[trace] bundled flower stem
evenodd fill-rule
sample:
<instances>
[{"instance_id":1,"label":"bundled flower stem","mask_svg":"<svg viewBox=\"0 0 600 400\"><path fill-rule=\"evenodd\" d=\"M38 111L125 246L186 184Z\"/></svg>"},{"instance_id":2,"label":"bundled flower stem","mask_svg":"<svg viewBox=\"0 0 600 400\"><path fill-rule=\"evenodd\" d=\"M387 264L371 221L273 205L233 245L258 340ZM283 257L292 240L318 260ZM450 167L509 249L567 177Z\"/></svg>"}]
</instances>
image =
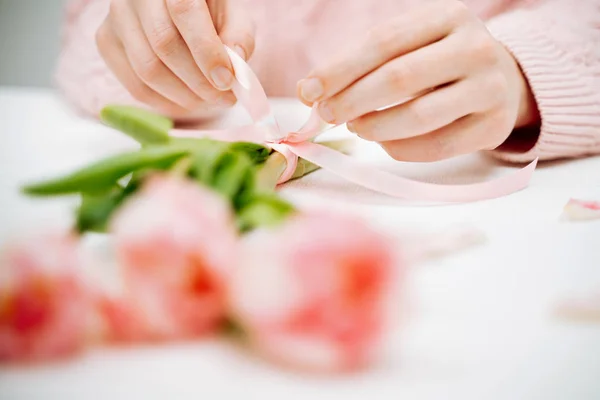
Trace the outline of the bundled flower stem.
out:
<instances>
[{"instance_id":1,"label":"bundled flower stem","mask_svg":"<svg viewBox=\"0 0 600 400\"><path fill-rule=\"evenodd\" d=\"M172 174L187 177L216 191L229 200L240 218L239 227L244 231L260 225L272 225L290 213L292 207L273 193L278 181L286 166L286 160L282 155L258 144L243 142L222 142L205 138L174 138L169 136L169 130L174 126L171 120L147 111L128 106L107 106L100 114L106 124L123 132L141 144L140 150L119 154L93 163L65 176L23 187L24 193L33 196L56 196L77 194L82 198L76 220L77 232L106 232L107 223L123 202L140 188L147 177L155 172L168 171ZM317 166L301 158L292 179L297 179L316 170ZM346 140L322 142L330 148L347 153L351 143Z\"/></svg>"},{"instance_id":2,"label":"bundled flower stem","mask_svg":"<svg viewBox=\"0 0 600 400\"><path fill-rule=\"evenodd\" d=\"M279 179L285 170L287 161L281 153L273 152L258 171L257 178L258 187L265 189L271 189L275 188ZM299 158L297 167L291 179L292 180L298 179L311 173L319 169L319 166L304 159ZM322 141L318 143L322 145L338 151L345 154L349 153L352 147L353 141L345 139L340 140Z\"/></svg>"}]
</instances>

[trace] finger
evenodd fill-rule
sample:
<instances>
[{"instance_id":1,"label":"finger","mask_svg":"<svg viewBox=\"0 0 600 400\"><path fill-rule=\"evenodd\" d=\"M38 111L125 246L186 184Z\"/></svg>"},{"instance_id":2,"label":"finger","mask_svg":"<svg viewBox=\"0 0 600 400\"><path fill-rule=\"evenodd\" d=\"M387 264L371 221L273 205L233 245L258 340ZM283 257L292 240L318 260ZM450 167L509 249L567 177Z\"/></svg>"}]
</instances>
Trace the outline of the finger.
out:
<instances>
[{"instance_id":1,"label":"finger","mask_svg":"<svg viewBox=\"0 0 600 400\"><path fill-rule=\"evenodd\" d=\"M310 105L315 102L331 97L352 83L381 65L395 58L440 40L449 34L458 25L470 16L468 8L462 2L446 1L442 0L426 4L399 16L388 23L381 25L369 32L365 39L334 57L330 62L310 73L307 78L298 83L298 93L301 100Z\"/></svg>"},{"instance_id":2,"label":"finger","mask_svg":"<svg viewBox=\"0 0 600 400\"><path fill-rule=\"evenodd\" d=\"M329 123L341 123L355 119L367 113L405 101L419 94L432 89L458 80L465 77L470 69L470 62L462 40L458 35L451 35L442 40L418 50L390 61L334 96L320 103L319 108L321 117Z\"/></svg>"},{"instance_id":3,"label":"finger","mask_svg":"<svg viewBox=\"0 0 600 400\"><path fill-rule=\"evenodd\" d=\"M467 115L484 111L495 105L498 99L491 92L498 84L491 82L486 78L465 80L434 90L407 102L381 111L372 112L349 123L348 128L364 139L378 142L409 138L424 134L441 128Z\"/></svg>"},{"instance_id":4,"label":"finger","mask_svg":"<svg viewBox=\"0 0 600 400\"><path fill-rule=\"evenodd\" d=\"M212 104L219 103L225 106L234 104L235 98L231 92L223 93L213 87L196 64L185 42L171 19L165 3L160 1L144 3L142 7L137 8L138 15L143 29L153 51L164 64L200 98Z\"/></svg>"},{"instance_id":5,"label":"finger","mask_svg":"<svg viewBox=\"0 0 600 400\"><path fill-rule=\"evenodd\" d=\"M442 128L428 134L400 140L382 142L381 145L390 156L399 161L416 162L433 162L496 147L494 131L499 129L494 124L499 119L485 114L472 114Z\"/></svg>"},{"instance_id":6,"label":"finger","mask_svg":"<svg viewBox=\"0 0 600 400\"><path fill-rule=\"evenodd\" d=\"M233 83L234 77L229 59L223 44L217 34L206 1L202 0L165 0L172 19L186 43L195 61L206 77L217 90L229 90Z\"/></svg>"},{"instance_id":7,"label":"finger","mask_svg":"<svg viewBox=\"0 0 600 400\"><path fill-rule=\"evenodd\" d=\"M171 101L188 110L195 110L203 105L202 100L196 95L176 76L166 66L153 51L144 33L140 22L134 10L129 7L128 3L123 3L119 10L119 14L112 19L115 32L122 43L132 68L141 80L157 92Z\"/></svg>"},{"instance_id":8,"label":"finger","mask_svg":"<svg viewBox=\"0 0 600 400\"><path fill-rule=\"evenodd\" d=\"M253 20L249 18L244 9L232 2L227 3L228 8L223 26L220 31L219 35L223 43L235 51L245 60L249 60L253 53L255 48L255 25Z\"/></svg>"},{"instance_id":9,"label":"finger","mask_svg":"<svg viewBox=\"0 0 600 400\"><path fill-rule=\"evenodd\" d=\"M148 105L171 116L179 116L187 114L188 111L159 94L143 82L137 75L132 68L122 45L112 30L104 24L97 32L96 39L99 51L108 67L113 73L117 79L132 96L136 100Z\"/></svg>"}]
</instances>

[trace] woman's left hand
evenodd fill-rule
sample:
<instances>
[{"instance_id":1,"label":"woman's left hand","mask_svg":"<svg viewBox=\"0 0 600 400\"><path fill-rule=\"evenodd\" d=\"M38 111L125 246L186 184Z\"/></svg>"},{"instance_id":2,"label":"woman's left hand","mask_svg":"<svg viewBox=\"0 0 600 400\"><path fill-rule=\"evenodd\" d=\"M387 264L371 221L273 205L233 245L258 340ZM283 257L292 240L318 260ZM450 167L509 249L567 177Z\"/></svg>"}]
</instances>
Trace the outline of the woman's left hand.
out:
<instances>
[{"instance_id":1,"label":"woman's left hand","mask_svg":"<svg viewBox=\"0 0 600 400\"><path fill-rule=\"evenodd\" d=\"M377 142L395 159L405 161L435 161L486 149L494 149L503 143L515 128L536 123L539 117L536 105L528 85L516 61L504 46L492 37L484 25L462 2L455 0L439 0L424 5L370 31L365 40L314 71L298 85L299 96L308 105L318 102L321 117L331 123L348 123L348 128L364 139Z\"/></svg>"}]
</instances>

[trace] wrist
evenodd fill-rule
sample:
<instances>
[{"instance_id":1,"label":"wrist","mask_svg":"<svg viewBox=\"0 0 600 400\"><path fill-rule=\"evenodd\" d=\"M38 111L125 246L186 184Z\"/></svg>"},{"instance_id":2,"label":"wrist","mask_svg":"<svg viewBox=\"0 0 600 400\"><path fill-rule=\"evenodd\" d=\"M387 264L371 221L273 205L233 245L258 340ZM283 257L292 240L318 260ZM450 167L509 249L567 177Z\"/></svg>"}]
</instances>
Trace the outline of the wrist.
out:
<instances>
[{"instance_id":1,"label":"wrist","mask_svg":"<svg viewBox=\"0 0 600 400\"><path fill-rule=\"evenodd\" d=\"M516 68L518 69L518 85L520 94L519 99L519 105L517 117L515 124L515 128L522 128L537 125L539 124L541 119L537 103L532 90L522 70L515 59Z\"/></svg>"}]
</instances>

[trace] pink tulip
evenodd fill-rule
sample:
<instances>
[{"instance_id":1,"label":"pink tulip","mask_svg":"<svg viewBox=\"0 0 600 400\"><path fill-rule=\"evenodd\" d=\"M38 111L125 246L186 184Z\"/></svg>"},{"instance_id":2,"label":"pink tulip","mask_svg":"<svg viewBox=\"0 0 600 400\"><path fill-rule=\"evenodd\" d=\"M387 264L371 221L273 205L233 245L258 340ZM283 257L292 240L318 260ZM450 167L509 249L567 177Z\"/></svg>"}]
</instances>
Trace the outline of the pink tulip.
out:
<instances>
[{"instance_id":1,"label":"pink tulip","mask_svg":"<svg viewBox=\"0 0 600 400\"><path fill-rule=\"evenodd\" d=\"M86 338L86 324L91 304L79 274L82 267L82 260L75 237L51 236L31 238L26 241L16 243L7 249L0 261L0 361L35 360L66 356L82 348Z\"/></svg>"},{"instance_id":2,"label":"pink tulip","mask_svg":"<svg viewBox=\"0 0 600 400\"><path fill-rule=\"evenodd\" d=\"M391 288L403 272L404 266L388 238L372 230L361 221L346 217L315 213L296 216L279 229L257 232L249 236L243 247L242 256L231 283L230 302L233 316L237 318L249 335L250 341L265 356L288 365L313 370L331 372L359 368L374 360L388 322L388 310Z\"/></svg>"},{"instance_id":3,"label":"pink tulip","mask_svg":"<svg viewBox=\"0 0 600 400\"><path fill-rule=\"evenodd\" d=\"M108 296L99 296L96 300L96 305L100 321L98 332L100 341L123 343L143 342L153 339L153 333L147 323L143 318L143 311L135 308L136 307L132 299L127 297L117 298L112 298Z\"/></svg>"},{"instance_id":4,"label":"pink tulip","mask_svg":"<svg viewBox=\"0 0 600 400\"><path fill-rule=\"evenodd\" d=\"M149 180L140 192L120 209L111 225L111 230L114 235L117 259L123 269L126 293L122 299L106 299L101 307L108 322L113 339L126 341L139 340L168 340L194 337L215 330L224 318L225 280L235 261L237 240L237 233L229 205L221 197L191 181L165 176L155 176Z\"/></svg>"}]
</instances>

